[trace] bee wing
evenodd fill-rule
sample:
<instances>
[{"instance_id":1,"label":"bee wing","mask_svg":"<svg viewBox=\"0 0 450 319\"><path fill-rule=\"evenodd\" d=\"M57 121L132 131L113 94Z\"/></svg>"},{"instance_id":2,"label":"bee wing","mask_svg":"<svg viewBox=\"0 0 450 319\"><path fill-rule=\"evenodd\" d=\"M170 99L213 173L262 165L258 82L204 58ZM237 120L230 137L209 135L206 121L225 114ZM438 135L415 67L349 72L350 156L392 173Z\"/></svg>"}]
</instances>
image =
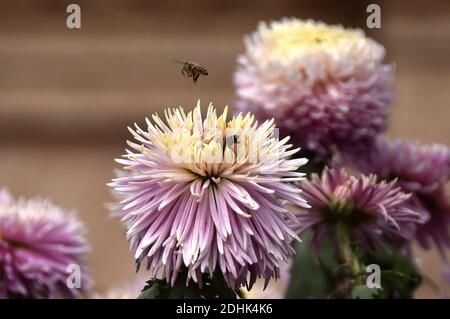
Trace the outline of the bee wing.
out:
<instances>
[{"instance_id":1,"label":"bee wing","mask_svg":"<svg viewBox=\"0 0 450 319\"><path fill-rule=\"evenodd\" d=\"M175 63L181 64L185 64L185 62L177 60L171 60Z\"/></svg>"}]
</instances>

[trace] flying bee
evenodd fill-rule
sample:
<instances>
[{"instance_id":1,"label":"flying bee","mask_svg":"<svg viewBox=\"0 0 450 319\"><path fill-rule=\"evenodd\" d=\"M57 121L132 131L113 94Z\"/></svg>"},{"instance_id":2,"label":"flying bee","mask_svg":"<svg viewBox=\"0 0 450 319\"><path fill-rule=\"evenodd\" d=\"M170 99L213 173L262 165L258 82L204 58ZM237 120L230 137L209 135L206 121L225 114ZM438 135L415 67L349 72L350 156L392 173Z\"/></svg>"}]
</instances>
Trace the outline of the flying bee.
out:
<instances>
[{"instance_id":1,"label":"flying bee","mask_svg":"<svg viewBox=\"0 0 450 319\"><path fill-rule=\"evenodd\" d=\"M174 62L181 64L183 64L183 67L181 71L181 74L186 77L192 77L193 79L193 83L194 81L195 85L200 75L204 75L204 76L208 75L208 73L207 69L193 62L185 62L174 60Z\"/></svg>"}]
</instances>

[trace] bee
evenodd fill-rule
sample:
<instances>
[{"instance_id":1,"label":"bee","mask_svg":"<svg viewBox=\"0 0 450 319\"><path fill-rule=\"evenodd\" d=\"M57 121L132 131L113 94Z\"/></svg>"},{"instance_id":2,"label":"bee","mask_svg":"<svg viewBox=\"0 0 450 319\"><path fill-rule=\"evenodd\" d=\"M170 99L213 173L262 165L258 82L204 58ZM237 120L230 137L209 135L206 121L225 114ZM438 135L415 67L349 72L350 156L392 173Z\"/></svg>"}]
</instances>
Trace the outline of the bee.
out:
<instances>
[{"instance_id":1,"label":"bee","mask_svg":"<svg viewBox=\"0 0 450 319\"><path fill-rule=\"evenodd\" d=\"M195 85L200 75L204 75L204 76L208 75L208 73L207 69L201 66L194 62L185 62L174 60L175 63L183 64L183 67L181 71L181 74L186 77L192 77L193 79L193 83L194 81Z\"/></svg>"},{"instance_id":2,"label":"bee","mask_svg":"<svg viewBox=\"0 0 450 319\"><path fill-rule=\"evenodd\" d=\"M224 155L225 153L226 147L230 148L235 154L237 154L240 141L240 136L238 135L232 135L225 138L225 146L223 149Z\"/></svg>"}]
</instances>

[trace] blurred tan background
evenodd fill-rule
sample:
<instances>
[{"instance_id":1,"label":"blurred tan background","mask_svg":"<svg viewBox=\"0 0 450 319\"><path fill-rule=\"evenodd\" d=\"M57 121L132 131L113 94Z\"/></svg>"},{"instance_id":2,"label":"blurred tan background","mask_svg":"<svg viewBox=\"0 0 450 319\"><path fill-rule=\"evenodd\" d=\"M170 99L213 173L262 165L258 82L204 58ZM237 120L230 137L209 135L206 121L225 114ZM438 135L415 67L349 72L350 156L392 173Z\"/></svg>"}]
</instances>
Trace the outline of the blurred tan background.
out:
<instances>
[{"instance_id":1,"label":"blurred tan background","mask_svg":"<svg viewBox=\"0 0 450 319\"><path fill-rule=\"evenodd\" d=\"M255 1L173 1L123 1L0 0L0 185L6 186L16 195L49 197L57 204L67 208L76 208L87 226L92 247L91 265L97 291L102 292L116 285L135 278L133 261L118 220L110 219L103 205L111 199L105 184L113 176L114 158L122 154L128 134L126 126L166 107L183 105L189 108L200 98L205 103L212 101L218 106L232 105L234 98L232 79L236 55L243 50L242 36L255 29L258 21L291 16L316 19L361 28L386 46L389 60L397 65L396 96L392 111L389 135L450 144L450 1L376 1L382 9L382 29L368 30L365 25L367 1L347 1L338 5L336 1ZM420 266L440 288L442 293L450 294L450 288L441 279L442 262L435 252L418 251ZM194 60L207 67L211 75L200 79L197 86L181 76L179 67L171 59ZM66 29L66 5L77 2L81 7L82 29ZM426 284L418 293L418 297L440 297L439 293Z\"/></svg>"}]
</instances>

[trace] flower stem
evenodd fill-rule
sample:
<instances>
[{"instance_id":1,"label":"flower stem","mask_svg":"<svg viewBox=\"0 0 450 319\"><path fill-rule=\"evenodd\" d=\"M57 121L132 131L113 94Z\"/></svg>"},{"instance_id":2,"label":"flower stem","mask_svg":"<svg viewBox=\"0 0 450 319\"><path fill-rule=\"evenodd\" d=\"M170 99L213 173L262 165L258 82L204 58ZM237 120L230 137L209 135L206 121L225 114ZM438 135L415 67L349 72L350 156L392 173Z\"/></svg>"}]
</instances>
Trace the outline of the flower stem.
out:
<instances>
[{"instance_id":1,"label":"flower stem","mask_svg":"<svg viewBox=\"0 0 450 319\"><path fill-rule=\"evenodd\" d=\"M342 223L338 223L336 228L337 236L337 240L339 252L341 258L345 264L349 266L357 284L362 284L361 271L362 268L359 260L357 256L354 252L352 248L351 241L348 228L344 225Z\"/></svg>"}]
</instances>

